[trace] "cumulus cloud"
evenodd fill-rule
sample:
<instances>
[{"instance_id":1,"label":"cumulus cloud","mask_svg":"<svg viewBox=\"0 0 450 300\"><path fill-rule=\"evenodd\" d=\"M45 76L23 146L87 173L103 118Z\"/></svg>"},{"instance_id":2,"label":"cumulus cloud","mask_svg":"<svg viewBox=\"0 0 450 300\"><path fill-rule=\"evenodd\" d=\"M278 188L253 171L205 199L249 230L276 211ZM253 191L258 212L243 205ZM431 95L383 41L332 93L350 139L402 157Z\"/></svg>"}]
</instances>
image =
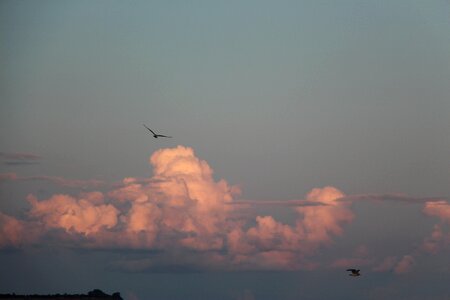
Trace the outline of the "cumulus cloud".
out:
<instances>
[{"instance_id":1,"label":"cumulus cloud","mask_svg":"<svg viewBox=\"0 0 450 300\"><path fill-rule=\"evenodd\" d=\"M191 148L179 146L172 149L163 149L156 152L151 156L150 161L154 171L154 176L148 181L137 180L133 178L126 178L123 182L123 186L108 193L111 198L121 202L131 202L131 208L122 219L129 234L127 238L134 233L144 236L135 241L145 247L158 247L177 246L199 251L216 250L223 248L228 214L234 209L227 203L231 202L235 190L224 180L215 181L213 177L213 171L207 163L197 158Z\"/></svg>"},{"instance_id":2,"label":"cumulus cloud","mask_svg":"<svg viewBox=\"0 0 450 300\"><path fill-rule=\"evenodd\" d=\"M61 228L69 232L71 231L87 235L98 232L103 228L113 228L117 223L118 215L119 211L111 204L103 204L103 195L99 192L93 192L82 195L79 199L66 195L55 195L46 200L40 201L32 195L28 196L28 200L31 206L30 216L42 222L48 228Z\"/></svg>"},{"instance_id":3,"label":"cumulus cloud","mask_svg":"<svg viewBox=\"0 0 450 300\"><path fill-rule=\"evenodd\" d=\"M90 237L90 245L107 246L115 245L120 247L143 248L160 248L181 247L199 251L219 250L223 248L226 229L230 225L229 214L234 208L228 204L238 190L223 180L215 181L213 177L213 171L207 163L197 158L191 148L180 146L172 149L163 149L156 152L149 158L154 170L154 176L148 180L141 180L133 178L125 178L122 184L106 194L107 201L104 194L99 192L86 193L76 196L60 194L41 200L32 195L28 197L31 208L29 215L32 219L38 221L48 229L61 229L69 233L81 234ZM5 174L1 177L5 180L37 180L43 177L20 177L15 174ZM46 177L42 179L55 179Z\"/></svg>"},{"instance_id":4,"label":"cumulus cloud","mask_svg":"<svg viewBox=\"0 0 450 300\"><path fill-rule=\"evenodd\" d=\"M424 207L423 211L426 215L436 217L441 220L441 224L436 224L433 229L429 236L424 239L422 245L422 250L430 254L435 254L439 252L442 248L447 248L450 244L450 233L446 231L444 225L450 223L450 204L446 201L428 201Z\"/></svg>"},{"instance_id":5,"label":"cumulus cloud","mask_svg":"<svg viewBox=\"0 0 450 300\"><path fill-rule=\"evenodd\" d=\"M450 223L450 204L445 200L437 200L435 199L430 201L426 201L423 208L423 211L426 215L439 218L441 220L441 224L435 224L430 234L424 238L420 246L416 247L412 253L399 258L396 256L391 256L387 257L377 265L372 268L373 271L380 272L392 271L396 274L401 275L410 272L416 264L416 262L424 252L430 254L437 254L441 249L450 246L450 234L445 231L445 223Z\"/></svg>"},{"instance_id":6,"label":"cumulus cloud","mask_svg":"<svg viewBox=\"0 0 450 300\"><path fill-rule=\"evenodd\" d=\"M315 188L307 195L306 200L313 202L318 202L327 204L327 206L321 207L299 207L295 209L303 216L301 221L297 223L298 230L304 233L309 241L319 243L330 243L332 235L341 235L343 231L342 224L347 223L353 220L354 215L346 204L340 203L338 200L344 196L342 192L333 187L326 187L322 189Z\"/></svg>"},{"instance_id":7,"label":"cumulus cloud","mask_svg":"<svg viewBox=\"0 0 450 300\"><path fill-rule=\"evenodd\" d=\"M329 245L332 241L332 237L343 234L343 225L353 220L353 215L347 203L336 201L345 195L335 187L314 188L304 199L309 203L320 203L320 205L293 207L298 216L294 224L290 225L277 221L271 216L256 216L256 225L244 230L242 226L234 227L227 235L227 243L230 256L233 264L250 268L273 269L290 269L313 268L317 266L306 261L305 257L311 255L318 247Z\"/></svg>"},{"instance_id":8,"label":"cumulus cloud","mask_svg":"<svg viewBox=\"0 0 450 300\"><path fill-rule=\"evenodd\" d=\"M28 241L25 237L27 222L34 222L39 233L34 236L42 236L49 232L58 231L74 241L81 247L106 248L145 249L164 253L157 258L170 264L174 254L181 262L173 268L194 264L203 268L283 270L308 269L317 267L307 259L319 247L330 245L334 237L341 235L345 224L351 222L354 217L348 202L340 201L345 195L335 187L315 188L301 200L289 201L292 210L296 215L295 221L289 224L281 222L270 215L257 215L252 219L235 213L242 207L234 202L240 191L239 187L231 185L224 180L215 180L213 170L206 161L199 159L191 148L179 146L171 149L161 149L152 154L149 161L153 168L153 177L145 179L128 177L105 193L99 192L81 193L77 195L56 194L47 199L38 199L33 195L27 196L31 207L26 222L2 214L2 238L0 247L13 246L19 247ZM22 177L10 172L1 176L2 180L45 180L73 187L84 187L91 181L69 181L55 177L44 176ZM117 262L116 267L138 270L157 269L162 266L147 260L139 262Z\"/></svg>"},{"instance_id":9,"label":"cumulus cloud","mask_svg":"<svg viewBox=\"0 0 450 300\"><path fill-rule=\"evenodd\" d=\"M31 244L38 240L40 238L42 231L40 230L39 225L32 222L24 221L18 219L0 212L0 249L5 248L17 248Z\"/></svg>"},{"instance_id":10,"label":"cumulus cloud","mask_svg":"<svg viewBox=\"0 0 450 300\"><path fill-rule=\"evenodd\" d=\"M18 247L22 242L23 234L23 230L24 226L20 221L12 217L7 215L0 212L0 248L8 246L13 246Z\"/></svg>"},{"instance_id":11,"label":"cumulus cloud","mask_svg":"<svg viewBox=\"0 0 450 300\"><path fill-rule=\"evenodd\" d=\"M425 204L424 211L424 213L431 216L435 216L446 222L450 222L450 204L446 201L430 201Z\"/></svg>"},{"instance_id":12,"label":"cumulus cloud","mask_svg":"<svg viewBox=\"0 0 450 300\"><path fill-rule=\"evenodd\" d=\"M450 236L444 232L443 231L442 227L440 224L436 224L433 229L432 233L429 236L425 238L422 245L422 249L426 252L430 253L431 254L435 254L439 252L440 248L444 245L448 244L450 240Z\"/></svg>"}]
</instances>

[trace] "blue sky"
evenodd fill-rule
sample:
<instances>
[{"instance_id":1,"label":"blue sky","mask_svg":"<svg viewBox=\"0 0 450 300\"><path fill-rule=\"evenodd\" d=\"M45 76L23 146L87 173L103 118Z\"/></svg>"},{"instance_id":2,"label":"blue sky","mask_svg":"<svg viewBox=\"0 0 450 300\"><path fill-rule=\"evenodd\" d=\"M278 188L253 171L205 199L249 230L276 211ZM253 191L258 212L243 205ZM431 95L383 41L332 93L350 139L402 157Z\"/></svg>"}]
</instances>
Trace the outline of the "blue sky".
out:
<instances>
[{"instance_id":1,"label":"blue sky","mask_svg":"<svg viewBox=\"0 0 450 300\"><path fill-rule=\"evenodd\" d=\"M109 278L91 286L128 293L128 298L149 299L154 289L156 299L298 299L325 299L330 296L318 287L324 282L345 299L353 297L338 285L349 284L346 275L331 266L340 259L351 258L370 274L359 279L354 297L412 298L404 285L421 281L418 299L447 298L450 292L439 278L448 276L448 268L436 268L449 260L447 201L449 195L450 95L450 36L449 3L445 1L346 1L326 1L3 1L0 5L0 86L0 175L0 211L15 220L47 224L43 232L0 251L0 261L31 275L20 284L13 273L0 280L0 292L57 292L72 288L76 292L90 289L93 278ZM237 215L246 218L243 241L261 250L258 255L278 248L260 249L249 230L258 226L256 216L272 216L278 224L286 224L300 236L296 223L317 208L306 206L304 211L287 205L283 201L308 199L311 189L332 186L346 196L357 195L350 204L329 212L337 223L327 229L327 238L311 254L301 245L295 252L305 256L296 270L261 270L259 261L252 270L239 269L229 272L224 267L195 274L171 269L170 264L182 268L199 264L199 253L181 248L167 255L163 237L173 236L159 227L155 240L138 251L126 243L118 249L92 250L83 242L87 235L116 231L111 219L98 219L103 227L81 227L47 228L52 210L40 216L26 198L30 193L43 203L60 193L81 200L81 193L99 191L104 197L102 209L118 208L117 227L131 225L128 207L112 196L122 192L117 184L127 177L169 181L180 175L155 170L165 165L174 148L203 173L207 187L237 201L281 201L274 205L255 206L222 217L225 225ZM137 260L152 261L152 267L132 275L115 265ZM406 255L415 263L402 276L393 271ZM167 189L143 185L138 191L152 199ZM174 138L153 140L141 123ZM383 273L372 270L391 256L392 267ZM158 203L164 221L171 205ZM423 245L433 239L437 249L425 251ZM313 270L304 270L305 262L321 264ZM427 202L434 196L445 202L437 206ZM211 174L197 160L204 160L215 173ZM224 179L230 192L224 192L218 181ZM69 281L60 280L61 273L74 275ZM149 165L149 158L159 150L163 152ZM6 237L7 219L3 217L2 229ZM170 278L178 287L162 284ZM220 253L230 251L225 244Z\"/></svg>"}]
</instances>

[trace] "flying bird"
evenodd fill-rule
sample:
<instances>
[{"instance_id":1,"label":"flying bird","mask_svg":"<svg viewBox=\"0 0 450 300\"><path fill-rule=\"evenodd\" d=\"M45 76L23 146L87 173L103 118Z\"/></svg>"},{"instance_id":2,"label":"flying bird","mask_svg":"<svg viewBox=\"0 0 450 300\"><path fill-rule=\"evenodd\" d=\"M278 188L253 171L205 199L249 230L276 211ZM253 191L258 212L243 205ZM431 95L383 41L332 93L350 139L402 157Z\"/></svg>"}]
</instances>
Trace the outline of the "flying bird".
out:
<instances>
[{"instance_id":1,"label":"flying bird","mask_svg":"<svg viewBox=\"0 0 450 300\"><path fill-rule=\"evenodd\" d=\"M142 125L152 133L154 138L163 137L168 138L172 138L171 136L161 135L162 134L157 134L152 130L149 128L144 124Z\"/></svg>"},{"instance_id":2,"label":"flying bird","mask_svg":"<svg viewBox=\"0 0 450 300\"><path fill-rule=\"evenodd\" d=\"M352 272L348 275L351 276L361 276L360 272L359 274L360 270L354 269L347 269L346 271Z\"/></svg>"}]
</instances>

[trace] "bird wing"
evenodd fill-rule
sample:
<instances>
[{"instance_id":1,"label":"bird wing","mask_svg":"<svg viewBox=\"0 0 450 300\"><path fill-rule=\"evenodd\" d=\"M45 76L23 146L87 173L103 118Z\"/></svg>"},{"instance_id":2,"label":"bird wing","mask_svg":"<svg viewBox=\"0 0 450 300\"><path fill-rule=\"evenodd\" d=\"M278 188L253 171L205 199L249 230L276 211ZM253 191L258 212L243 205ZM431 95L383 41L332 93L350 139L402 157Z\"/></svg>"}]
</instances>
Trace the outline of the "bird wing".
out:
<instances>
[{"instance_id":1,"label":"bird wing","mask_svg":"<svg viewBox=\"0 0 450 300\"><path fill-rule=\"evenodd\" d=\"M157 134L158 137L173 138L170 136L169 136Z\"/></svg>"},{"instance_id":2,"label":"bird wing","mask_svg":"<svg viewBox=\"0 0 450 300\"><path fill-rule=\"evenodd\" d=\"M348 269L345 271L356 272L358 270L352 269Z\"/></svg>"},{"instance_id":3,"label":"bird wing","mask_svg":"<svg viewBox=\"0 0 450 300\"><path fill-rule=\"evenodd\" d=\"M144 124L143 125L144 127L149 130L152 134L156 135L156 133L154 132Z\"/></svg>"}]
</instances>

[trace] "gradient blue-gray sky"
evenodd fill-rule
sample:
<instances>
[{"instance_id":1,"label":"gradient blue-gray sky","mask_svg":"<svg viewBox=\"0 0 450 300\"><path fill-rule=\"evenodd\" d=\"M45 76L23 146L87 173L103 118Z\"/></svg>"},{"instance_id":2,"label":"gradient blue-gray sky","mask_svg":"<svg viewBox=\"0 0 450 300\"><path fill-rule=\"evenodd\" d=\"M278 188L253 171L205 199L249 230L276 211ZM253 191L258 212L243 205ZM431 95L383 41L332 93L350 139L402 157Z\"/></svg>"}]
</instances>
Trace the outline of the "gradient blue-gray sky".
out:
<instances>
[{"instance_id":1,"label":"gradient blue-gray sky","mask_svg":"<svg viewBox=\"0 0 450 300\"><path fill-rule=\"evenodd\" d=\"M1 155L0 174L13 173L28 179L0 181L0 212L23 218L29 205L25 197L31 193L44 200L57 192L77 194L77 187L55 187L46 177L117 182L126 177L151 177L152 171L147 159L155 150L182 145L194 148L196 156L208 162L216 180L223 178L231 185L239 185L243 193L238 198L257 201L302 199L313 187L334 186L348 195L401 193L415 197L450 197L450 3L446 1L365 1L347 0L343 1L1 1L0 6L0 153L29 153L40 157L28 163ZM437 255L419 254L419 244L430 235L438 219L423 215L423 204L363 201L352 205L356 217L341 235L314 256L317 261L332 261L360 248L383 257L414 255L416 271L401 275L377 273L350 282L340 269L287 272L235 272L193 273L180 271L128 273L111 268L111 261L145 258L145 253L128 253L126 249L102 252L54 246L50 249L0 251L0 263L21 272L0 275L0 292L77 292L99 287L112 291L118 289L130 299L255 299L326 299L330 297L388 299L443 299L450 296L450 290L442 278L449 276L449 243ZM283 206L255 207L285 222L292 222L292 214ZM168 140L153 140L141 123L175 138ZM392 253L382 248L385 243L392 245Z\"/></svg>"}]
</instances>

